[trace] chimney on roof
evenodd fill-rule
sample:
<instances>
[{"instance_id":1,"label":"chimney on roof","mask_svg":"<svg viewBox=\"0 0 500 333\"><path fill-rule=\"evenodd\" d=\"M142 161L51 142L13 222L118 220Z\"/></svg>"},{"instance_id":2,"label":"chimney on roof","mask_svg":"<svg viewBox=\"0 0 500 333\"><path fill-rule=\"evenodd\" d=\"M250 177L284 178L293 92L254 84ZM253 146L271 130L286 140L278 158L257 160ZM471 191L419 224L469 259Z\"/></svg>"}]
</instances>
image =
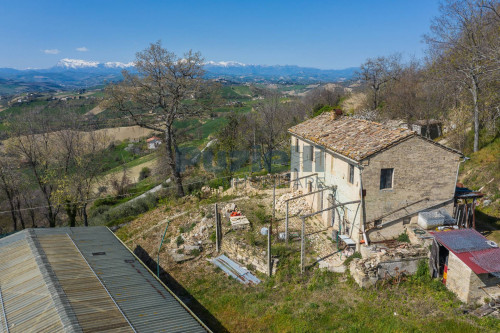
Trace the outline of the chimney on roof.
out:
<instances>
[{"instance_id":1,"label":"chimney on roof","mask_svg":"<svg viewBox=\"0 0 500 333\"><path fill-rule=\"evenodd\" d=\"M341 117L343 113L341 109L334 109L330 112L331 118L331 120L335 120Z\"/></svg>"}]
</instances>

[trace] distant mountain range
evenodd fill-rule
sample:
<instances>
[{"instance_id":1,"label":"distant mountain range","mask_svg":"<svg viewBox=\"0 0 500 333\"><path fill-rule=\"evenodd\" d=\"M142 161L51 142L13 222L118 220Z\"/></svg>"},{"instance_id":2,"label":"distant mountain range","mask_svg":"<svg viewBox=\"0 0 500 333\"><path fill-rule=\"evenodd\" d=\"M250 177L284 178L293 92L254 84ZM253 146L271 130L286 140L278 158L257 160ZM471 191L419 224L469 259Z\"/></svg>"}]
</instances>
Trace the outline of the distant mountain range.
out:
<instances>
[{"instance_id":1,"label":"distant mountain range","mask_svg":"<svg viewBox=\"0 0 500 333\"><path fill-rule=\"evenodd\" d=\"M45 69L29 69L21 70L9 68L0 68L0 94L12 94L29 91L43 91L76 89L95 86L112 81L119 81L122 77L121 73L122 69L134 70L134 63L110 62L100 62L66 58L60 60L55 66ZM271 66L261 65L250 65L232 61L222 62L207 61L205 65L206 78L226 80L232 82L293 83L337 82L351 79L357 68L349 68L337 70L328 70L290 65L275 65Z\"/></svg>"}]
</instances>

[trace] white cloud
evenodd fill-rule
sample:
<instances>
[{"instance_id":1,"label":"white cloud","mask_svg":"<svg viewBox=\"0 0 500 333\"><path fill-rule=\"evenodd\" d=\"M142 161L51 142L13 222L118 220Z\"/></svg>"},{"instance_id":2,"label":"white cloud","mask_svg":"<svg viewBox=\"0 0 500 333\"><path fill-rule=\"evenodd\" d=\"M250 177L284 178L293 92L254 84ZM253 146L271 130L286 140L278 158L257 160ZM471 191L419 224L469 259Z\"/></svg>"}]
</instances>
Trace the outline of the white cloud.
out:
<instances>
[{"instance_id":1,"label":"white cloud","mask_svg":"<svg viewBox=\"0 0 500 333\"><path fill-rule=\"evenodd\" d=\"M46 49L41 51L44 52L46 54L52 54L54 55L60 53L60 50L56 49Z\"/></svg>"},{"instance_id":2,"label":"white cloud","mask_svg":"<svg viewBox=\"0 0 500 333\"><path fill-rule=\"evenodd\" d=\"M83 46L84 47L79 47L75 49L80 52L85 52L89 51L89 49Z\"/></svg>"}]
</instances>

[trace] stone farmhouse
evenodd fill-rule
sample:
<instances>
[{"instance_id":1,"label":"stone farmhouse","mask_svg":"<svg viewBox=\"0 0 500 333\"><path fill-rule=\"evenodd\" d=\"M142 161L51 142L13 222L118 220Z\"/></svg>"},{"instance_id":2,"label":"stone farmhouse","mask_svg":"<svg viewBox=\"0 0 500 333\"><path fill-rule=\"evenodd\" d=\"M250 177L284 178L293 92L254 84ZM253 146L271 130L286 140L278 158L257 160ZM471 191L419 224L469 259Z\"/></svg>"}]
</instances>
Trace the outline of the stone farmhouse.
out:
<instances>
[{"instance_id":1,"label":"stone farmhouse","mask_svg":"<svg viewBox=\"0 0 500 333\"><path fill-rule=\"evenodd\" d=\"M455 189L458 169L462 153L423 137L408 129L392 129L381 124L342 115L340 109L308 120L289 129L291 136L291 172L292 186L304 193L317 192L306 197L315 212L341 203L356 202L323 212L321 216L326 226L331 226L342 235L346 235L358 244L365 242L393 239L406 230L406 225L417 220L419 212L441 208L445 209L452 214Z\"/></svg>"}]
</instances>

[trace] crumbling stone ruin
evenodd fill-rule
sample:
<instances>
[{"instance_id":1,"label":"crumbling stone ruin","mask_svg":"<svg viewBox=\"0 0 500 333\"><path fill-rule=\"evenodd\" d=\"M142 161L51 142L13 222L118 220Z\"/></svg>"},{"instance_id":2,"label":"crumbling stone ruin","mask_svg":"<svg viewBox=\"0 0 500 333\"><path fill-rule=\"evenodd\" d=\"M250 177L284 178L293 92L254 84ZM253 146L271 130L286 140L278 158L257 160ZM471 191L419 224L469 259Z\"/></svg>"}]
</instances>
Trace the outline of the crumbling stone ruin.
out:
<instances>
[{"instance_id":1,"label":"crumbling stone ruin","mask_svg":"<svg viewBox=\"0 0 500 333\"><path fill-rule=\"evenodd\" d=\"M419 261L423 259L427 259L429 251L419 245L414 245L403 243L394 248L390 248L383 245L374 245L361 247L362 259L356 258L352 260L349 266L350 272L353 278L363 288L374 286L378 280L397 277L401 274L410 275L416 273Z\"/></svg>"}]
</instances>

